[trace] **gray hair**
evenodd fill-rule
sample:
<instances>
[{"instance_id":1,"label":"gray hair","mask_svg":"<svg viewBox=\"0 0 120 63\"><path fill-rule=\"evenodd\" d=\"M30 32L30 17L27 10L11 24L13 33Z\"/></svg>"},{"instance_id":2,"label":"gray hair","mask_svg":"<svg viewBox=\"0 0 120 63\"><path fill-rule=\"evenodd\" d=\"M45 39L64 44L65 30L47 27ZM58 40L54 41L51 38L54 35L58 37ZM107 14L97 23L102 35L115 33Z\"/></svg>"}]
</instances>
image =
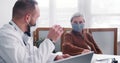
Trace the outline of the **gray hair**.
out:
<instances>
[{"instance_id":1,"label":"gray hair","mask_svg":"<svg viewBox=\"0 0 120 63\"><path fill-rule=\"evenodd\" d=\"M82 17L85 22L84 16L78 12L74 14L73 15L70 21L72 22L74 18L78 17Z\"/></svg>"}]
</instances>

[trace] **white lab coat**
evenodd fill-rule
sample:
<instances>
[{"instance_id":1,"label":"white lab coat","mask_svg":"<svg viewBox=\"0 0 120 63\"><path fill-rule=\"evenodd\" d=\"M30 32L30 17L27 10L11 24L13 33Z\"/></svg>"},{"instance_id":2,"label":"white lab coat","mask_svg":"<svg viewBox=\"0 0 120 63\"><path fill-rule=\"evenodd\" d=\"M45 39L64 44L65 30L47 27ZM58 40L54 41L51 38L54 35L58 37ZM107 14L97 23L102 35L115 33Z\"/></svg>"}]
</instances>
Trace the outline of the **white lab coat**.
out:
<instances>
[{"instance_id":1,"label":"white lab coat","mask_svg":"<svg viewBox=\"0 0 120 63\"><path fill-rule=\"evenodd\" d=\"M51 61L53 61L56 56L56 54L53 54L52 51L53 51L55 47L53 43L48 39L46 39L40 44L39 48L35 48L37 47L33 46L33 42L31 37L27 37L17 26L14 22L11 21L12 25L8 24L4 25L0 30L0 60L1 58L0 62L1 61L0 63L45 63ZM25 41L26 45L26 47L23 41L25 39L26 39Z\"/></svg>"}]
</instances>

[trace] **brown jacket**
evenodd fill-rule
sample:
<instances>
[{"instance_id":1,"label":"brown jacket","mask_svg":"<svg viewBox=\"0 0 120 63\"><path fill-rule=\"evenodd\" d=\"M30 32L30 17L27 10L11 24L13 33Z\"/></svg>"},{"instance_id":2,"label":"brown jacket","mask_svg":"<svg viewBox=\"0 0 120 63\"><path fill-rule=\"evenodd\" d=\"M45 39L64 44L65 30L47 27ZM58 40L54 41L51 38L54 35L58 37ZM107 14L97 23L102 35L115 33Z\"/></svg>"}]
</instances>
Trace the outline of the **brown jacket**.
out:
<instances>
[{"instance_id":1,"label":"brown jacket","mask_svg":"<svg viewBox=\"0 0 120 63\"><path fill-rule=\"evenodd\" d=\"M101 51L95 42L91 34L86 32L83 32L83 35L80 35L80 33L73 31L69 32L71 33L67 33L64 35L64 39L62 45L62 50L63 54L77 55L82 53L81 52L85 49L88 49L92 51L94 51L94 53L99 54L103 53Z\"/></svg>"}]
</instances>

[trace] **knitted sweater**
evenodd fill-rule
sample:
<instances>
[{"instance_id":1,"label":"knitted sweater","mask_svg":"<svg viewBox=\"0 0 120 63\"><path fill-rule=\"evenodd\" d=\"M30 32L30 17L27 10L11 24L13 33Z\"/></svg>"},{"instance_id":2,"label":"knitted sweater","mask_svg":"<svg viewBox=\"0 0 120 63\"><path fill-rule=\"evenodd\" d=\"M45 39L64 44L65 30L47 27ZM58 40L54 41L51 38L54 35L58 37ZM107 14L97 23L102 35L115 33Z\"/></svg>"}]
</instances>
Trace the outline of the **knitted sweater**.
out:
<instances>
[{"instance_id":1,"label":"knitted sweater","mask_svg":"<svg viewBox=\"0 0 120 63\"><path fill-rule=\"evenodd\" d=\"M62 44L62 50L63 54L65 54L76 55L81 54L84 49L88 49L92 51L94 51L94 53L98 54L102 54L102 52L99 47L98 47L91 34L86 32L83 32L83 34L77 33L79 32L71 31L70 33L66 33L64 36Z\"/></svg>"}]
</instances>

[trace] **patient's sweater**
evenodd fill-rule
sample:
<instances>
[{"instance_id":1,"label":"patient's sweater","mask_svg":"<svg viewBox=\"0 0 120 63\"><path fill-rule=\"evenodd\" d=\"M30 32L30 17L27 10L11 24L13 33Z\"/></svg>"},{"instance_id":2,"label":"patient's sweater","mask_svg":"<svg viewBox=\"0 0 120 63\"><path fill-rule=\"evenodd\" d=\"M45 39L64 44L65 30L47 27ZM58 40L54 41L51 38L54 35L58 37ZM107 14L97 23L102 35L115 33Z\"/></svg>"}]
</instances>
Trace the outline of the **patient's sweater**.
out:
<instances>
[{"instance_id":1,"label":"patient's sweater","mask_svg":"<svg viewBox=\"0 0 120 63\"><path fill-rule=\"evenodd\" d=\"M77 33L79 32L71 31L70 33L66 33L63 38L62 46L62 50L63 54L65 54L76 55L81 54L84 49L88 49L95 52L97 54L101 54L102 52L99 47L98 47L91 34L86 32L83 32L83 34Z\"/></svg>"}]
</instances>

